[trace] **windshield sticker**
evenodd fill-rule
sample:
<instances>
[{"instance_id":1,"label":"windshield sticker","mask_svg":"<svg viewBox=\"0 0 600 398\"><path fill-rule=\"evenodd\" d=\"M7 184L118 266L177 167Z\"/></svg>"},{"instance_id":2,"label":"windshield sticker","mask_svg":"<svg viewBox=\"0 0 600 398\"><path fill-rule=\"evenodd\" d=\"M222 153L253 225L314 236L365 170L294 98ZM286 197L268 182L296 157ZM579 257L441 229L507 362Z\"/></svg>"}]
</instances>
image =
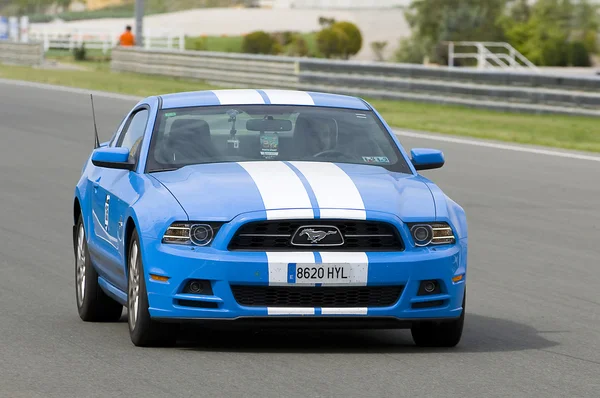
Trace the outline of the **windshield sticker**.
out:
<instances>
[{"instance_id":1,"label":"windshield sticker","mask_svg":"<svg viewBox=\"0 0 600 398\"><path fill-rule=\"evenodd\" d=\"M165 117L167 117L167 118L176 116L178 114L175 112L168 112L170 113L165 113Z\"/></svg>"},{"instance_id":2,"label":"windshield sticker","mask_svg":"<svg viewBox=\"0 0 600 398\"><path fill-rule=\"evenodd\" d=\"M227 143L228 149L239 149L239 140L235 138L231 138L227 140Z\"/></svg>"},{"instance_id":3,"label":"windshield sticker","mask_svg":"<svg viewBox=\"0 0 600 398\"><path fill-rule=\"evenodd\" d=\"M362 119L367 119L367 116L364 114L356 114L356 117Z\"/></svg>"},{"instance_id":4,"label":"windshield sticker","mask_svg":"<svg viewBox=\"0 0 600 398\"><path fill-rule=\"evenodd\" d=\"M279 155L278 150L278 143L279 143L277 134L265 134L260 137L261 146L261 150L260 152L261 156L269 158L273 157L277 157Z\"/></svg>"},{"instance_id":5,"label":"windshield sticker","mask_svg":"<svg viewBox=\"0 0 600 398\"><path fill-rule=\"evenodd\" d=\"M367 163L390 163L388 158L386 157L379 157L367 156L363 156L362 159Z\"/></svg>"}]
</instances>

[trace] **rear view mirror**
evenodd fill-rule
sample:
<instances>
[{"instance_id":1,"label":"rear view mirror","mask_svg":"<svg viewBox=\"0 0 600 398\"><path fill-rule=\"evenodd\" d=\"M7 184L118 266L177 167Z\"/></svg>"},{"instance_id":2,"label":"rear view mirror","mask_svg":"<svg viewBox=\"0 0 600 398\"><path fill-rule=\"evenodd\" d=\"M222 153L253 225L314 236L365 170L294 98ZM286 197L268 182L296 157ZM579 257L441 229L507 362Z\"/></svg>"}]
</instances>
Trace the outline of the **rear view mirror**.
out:
<instances>
[{"instance_id":1,"label":"rear view mirror","mask_svg":"<svg viewBox=\"0 0 600 398\"><path fill-rule=\"evenodd\" d=\"M92 162L95 166L107 168L118 169L133 170L135 165L129 162L129 149L121 147L100 147L102 148L95 149L92 155Z\"/></svg>"},{"instance_id":2,"label":"rear view mirror","mask_svg":"<svg viewBox=\"0 0 600 398\"><path fill-rule=\"evenodd\" d=\"M421 148L415 148L411 150L411 161L417 171L422 170L426 170L440 168L444 165L445 161L444 154L440 151L435 149Z\"/></svg>"},{"instance_id":3,"label":"rear view mirror","mask_svg":"<svg viewBox=\"0 0 600 398\"><path fill-rule=\"evenodd\" d=\"M292 123L290 120L280 119L249 119L246 123L246 128L248 131L273 132L283 132L292 130Z\"/></svg>"}]
</instances>

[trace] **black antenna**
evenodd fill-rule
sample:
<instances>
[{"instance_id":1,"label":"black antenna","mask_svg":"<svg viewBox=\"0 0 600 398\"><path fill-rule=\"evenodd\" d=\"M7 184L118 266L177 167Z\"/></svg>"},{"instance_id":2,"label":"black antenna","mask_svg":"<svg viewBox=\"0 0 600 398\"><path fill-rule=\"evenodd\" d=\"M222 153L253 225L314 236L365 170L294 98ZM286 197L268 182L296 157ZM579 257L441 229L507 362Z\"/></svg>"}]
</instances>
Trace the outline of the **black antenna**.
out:
<instances>
[{"instance_id":1,"label":"black antenna","mask_svg":"<svg viewBox=\"0 0 600 398\"><path fill-rule=\"evenodd\" d=\"M90 95L92 107L93 120L94 126L95 140L95 144L94 149L100 147L99 139L98 134L96 122L95 113L94 107L93 96L91 93Z\"/></svg>"}]
</instances>

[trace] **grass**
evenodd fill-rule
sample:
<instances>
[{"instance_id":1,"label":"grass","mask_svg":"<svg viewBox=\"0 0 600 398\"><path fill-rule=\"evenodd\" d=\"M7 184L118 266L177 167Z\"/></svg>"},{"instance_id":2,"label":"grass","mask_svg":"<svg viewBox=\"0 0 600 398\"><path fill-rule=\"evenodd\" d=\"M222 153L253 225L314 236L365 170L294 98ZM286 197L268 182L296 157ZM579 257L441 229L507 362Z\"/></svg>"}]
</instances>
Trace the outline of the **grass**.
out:
<instances>
[{"instance_id":1,"label":"grass","mask_svg":"<svg viewBox=\"0 0 600 398\"><path fill-rule=\"evenodd\" d=\"M590 117L504 113L456 106L437 105L403 101L374 100L366 98L393 127L415 130L430 131L439 133L561 148L600 152L600 119ZM127 73L113 73L106 62L90 62L76 62L87 70L34 69L29 67L0 65L0 78L23 80L140 96L146 96L174 92L213 89L218 88L201 82L174 78Z\"/></svg>"},{"instance_id":2,"label":"grass","mask_svg":"<svg viewBox=\"0 0 600 398\"><path fill-rule=\"evenodd\" d=\"M172 78L151 76L131 73L117 73L111 72L109 67L106 63L84 62L85 66L88 70L43 69L17 66L0 65L0 78L21 80L95 90L105 91L138 96L142 97L162 93L211 89L216 88L200 82L194 82Z\"/></svg>"},{"instance_id":3,"label":"grass","mask_svg":"<svg viewBox=\"0 0 600 398\"><path fill-rule=\"evenodd\" d=\"M541 115L521 113L511 113L469 108L460 106L427 104L411 102L372 100L370 102L384 117L390 125L410 129L435 132L454 135L552 147L596 152L600 152L600 118L563 115Z\"/></svg>"}]
</instances>

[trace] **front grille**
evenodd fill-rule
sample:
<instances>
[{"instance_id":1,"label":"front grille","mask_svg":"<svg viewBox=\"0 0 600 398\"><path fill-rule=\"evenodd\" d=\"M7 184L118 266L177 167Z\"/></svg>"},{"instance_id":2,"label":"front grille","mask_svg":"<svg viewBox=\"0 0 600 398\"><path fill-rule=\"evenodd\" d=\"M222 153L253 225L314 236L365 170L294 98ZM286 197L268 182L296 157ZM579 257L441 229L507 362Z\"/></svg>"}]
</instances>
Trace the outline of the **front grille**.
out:
<instances>
[{"instance_id":1,"label":"front grille","mask_svg":"<svg viewBox=\"0 0 600 398\"><path fill-rule=\"evenodd\" d=\"M360 287L292 287L231 285L234 297L237 303L244 306L257 307L323 307L336 308L359 307L385 307L394 305L398 301L404 286Z\"/></svg>"},{"instance_id":2,"label":"front grille","mask_svg":"<svg viewBox=\"0 0 600 398\"><path fill-rule=\"evenodd\" d=\"M295 220L291 221L270 221L254 222L243 225L236 233L229 244L229 250L236 251L312 251L316 250L323 251L400 251L404 249L403 243L395 227L388 223L372 221L338 220ZM314 226L317 230L319 225L336 227L340 232L344 240L343 245L328 246L324 245L298 246L292 244L292 238L300 228L307 226Z\"/></svg>"}]
</instances>

